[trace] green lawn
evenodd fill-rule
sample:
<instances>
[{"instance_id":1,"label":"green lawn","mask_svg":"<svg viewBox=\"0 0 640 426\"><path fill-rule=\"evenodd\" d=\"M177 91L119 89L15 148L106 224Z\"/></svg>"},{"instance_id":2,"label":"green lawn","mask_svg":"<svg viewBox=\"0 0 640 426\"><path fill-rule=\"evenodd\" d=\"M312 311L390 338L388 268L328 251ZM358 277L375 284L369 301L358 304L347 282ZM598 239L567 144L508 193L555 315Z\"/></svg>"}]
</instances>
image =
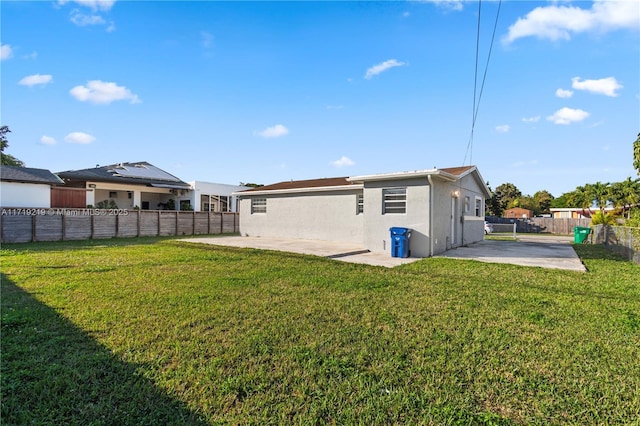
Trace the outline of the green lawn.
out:
<instances>
[{"instance_id":1,"label":"green lawn","mask_svg":"<svg viewBox=\"0 0 640 426\"><path fill-rule=\"evenodd\" d=\"M582 273L434 258L391 269L342 262L308 256L246 249L220 248L166 239L121 240L3 245L1 261L2 273L1 424L68 425L255 424L439 424L638 424L640 417L640 267L614 257L598 246L574 246L590 272Z\"/></svg>"}]
</instances>

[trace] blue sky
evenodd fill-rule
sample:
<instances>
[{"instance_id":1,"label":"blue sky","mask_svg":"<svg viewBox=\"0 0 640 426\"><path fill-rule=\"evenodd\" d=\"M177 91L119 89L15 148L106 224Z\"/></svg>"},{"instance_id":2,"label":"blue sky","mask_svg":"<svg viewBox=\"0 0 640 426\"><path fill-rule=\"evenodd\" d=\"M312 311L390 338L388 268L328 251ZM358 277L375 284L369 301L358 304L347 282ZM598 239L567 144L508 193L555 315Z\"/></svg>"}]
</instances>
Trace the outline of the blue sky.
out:
<instances>
[{"instance_id":1,"label":"blue sky","mask_svg":"<svg viewBox=\"0 0 640 426\"><path fill-rule=\"evenodd\" d=\"M404 171L475 164L492 188L506 182L514 183L525 195L544 189L558 196L586 183L621 181L636 174L632 166L632 144L640 130L640 1L482 1L478 32L478 1L315 2L105 1L1 1L1 122L10 127L8 152L30 166L60 171L131 161L147 161L187 181L200 180L231 184L246 182L267 184L281 181ZM471 140L474 98L476 35L480 33L476 104L490 49L491 56ZM500 11L493 47L490 42L499 5Z\"/></svg>"}]
</instances>

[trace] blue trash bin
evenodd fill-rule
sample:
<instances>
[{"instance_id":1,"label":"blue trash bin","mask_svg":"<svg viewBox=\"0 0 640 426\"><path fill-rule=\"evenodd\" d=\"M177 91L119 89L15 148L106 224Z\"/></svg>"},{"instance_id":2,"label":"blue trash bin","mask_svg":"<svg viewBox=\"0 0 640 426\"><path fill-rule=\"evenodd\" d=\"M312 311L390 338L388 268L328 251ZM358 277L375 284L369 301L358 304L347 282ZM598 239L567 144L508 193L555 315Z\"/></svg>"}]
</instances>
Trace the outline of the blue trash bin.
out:
<instances>
[{"instance_id":1,"label":"blue trash bin","mask_svg":"<svg viewBox=\"0 0 640 426\"><path fill-rule=\"evenodd\" d=\"M410 242L411 229L402 227L390 227L391 249L391 256L393 257L408 258L410 255Z\"/></svg>"}]
</instances>

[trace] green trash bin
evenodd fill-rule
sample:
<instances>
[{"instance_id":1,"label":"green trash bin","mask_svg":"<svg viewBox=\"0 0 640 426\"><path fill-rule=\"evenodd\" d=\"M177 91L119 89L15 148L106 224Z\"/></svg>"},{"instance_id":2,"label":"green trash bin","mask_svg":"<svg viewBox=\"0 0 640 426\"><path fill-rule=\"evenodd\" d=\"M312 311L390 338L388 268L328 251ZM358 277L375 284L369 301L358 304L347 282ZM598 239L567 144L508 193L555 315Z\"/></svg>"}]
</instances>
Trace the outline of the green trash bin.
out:
<instances>
[{"instance_id":1,"label":"green trash bin","mask_svg":"<svg viewBox=\"0 0 640 426\"><path fill-rule=\"evenodd\" d=\"M584 243L591 230L589 227L581 227L578 226L574 227L574 243L579 244Z\"/></svg>"}]
</instances>

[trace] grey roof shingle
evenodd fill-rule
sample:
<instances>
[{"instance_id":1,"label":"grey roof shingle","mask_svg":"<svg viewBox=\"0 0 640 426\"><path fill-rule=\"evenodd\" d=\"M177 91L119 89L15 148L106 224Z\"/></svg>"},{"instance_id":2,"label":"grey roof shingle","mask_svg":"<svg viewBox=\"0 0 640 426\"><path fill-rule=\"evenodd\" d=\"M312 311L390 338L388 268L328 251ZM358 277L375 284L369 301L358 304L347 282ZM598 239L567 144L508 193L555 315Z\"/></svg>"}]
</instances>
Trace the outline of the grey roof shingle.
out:
<instances>
[{"instance_id":1,"label":"grey roof shingle","mask_svg":"<svg viewBox=\"0 0 640 426\"><path fill-rule=\"evenodd\" d=\"M119 183L142 185L156 186L189 189L191 185L147 162L140 162L130 163L128 162L86 169L65 171L56 173L66 181L93 181Z\"/></svg>"},{"instance_id":2,"label":"grey roof shingle","mask_svg":"<svg viewBox=\"0 0 640 426\"><path fill-rule=\"evenodd\" d=\"M54 185L59 185L64 184L64 181L47 169L32 168L13 166L4 165L0 167L0 177L2 181L8 181L28 183L38 183Z\"/></svg>"}]
</instances>

